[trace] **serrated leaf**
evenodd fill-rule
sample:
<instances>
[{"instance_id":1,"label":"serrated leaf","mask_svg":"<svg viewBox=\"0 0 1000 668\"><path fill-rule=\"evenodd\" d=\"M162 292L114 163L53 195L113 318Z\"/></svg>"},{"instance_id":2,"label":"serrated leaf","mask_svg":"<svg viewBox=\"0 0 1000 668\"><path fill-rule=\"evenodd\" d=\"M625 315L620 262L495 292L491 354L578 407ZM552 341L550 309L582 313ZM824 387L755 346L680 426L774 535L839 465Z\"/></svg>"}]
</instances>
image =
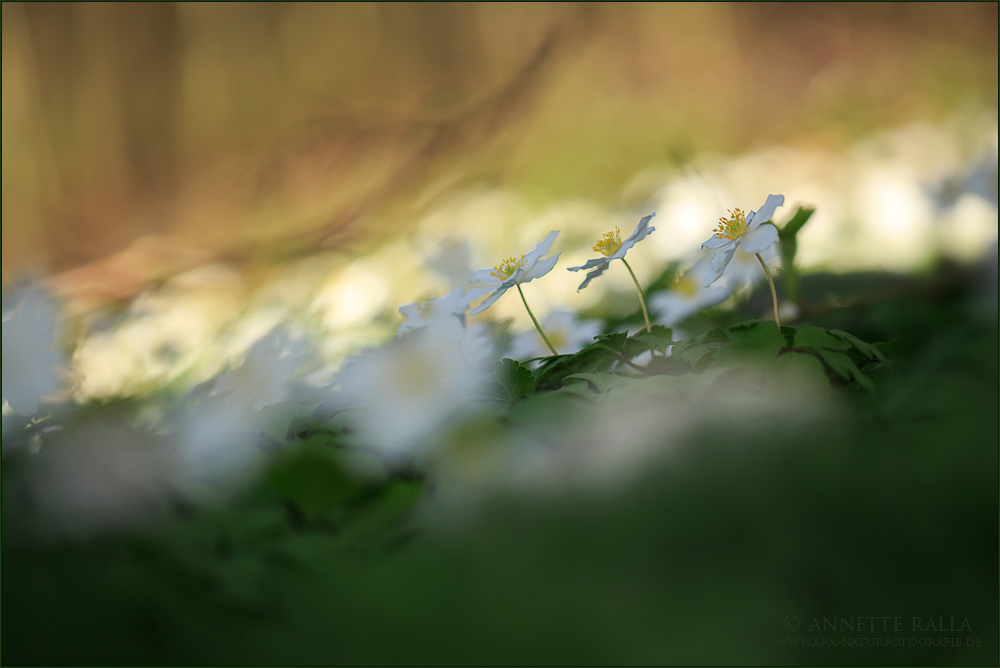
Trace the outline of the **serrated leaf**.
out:
<instances>
[{"instance_id":1,"label":"serrated leaf","mask_svg":"<svg viewBox=\"0 0 1000 668\"><path fill-rule=\"evenodd\" d=\"M599 393L603 394L615 387L622 385L624 381L631 380L615 374L600 372L592 373L579 373L566 376L566 379L578 379L586 381L594 386Z\"/></svg>"},{"instance_id":2,"label":"serrated leaf","mask_svg":"<svg viewBox=\"0 0 1000 668\"><path fill-rule=\"evenodd\" d=\"M710 365L716 367L723 365L737 364L749 361L767 359L772 359L778 355L783 346L764 341L752 340L742 340L729 343L717 349Z\"/></svg>"},{"instance_id":3,"label":"serrated leaf","mask_svg":"<svg viewBox=\"0 0 1000 668\"><path fill-rule=\"evenodd\" d=\"M869 392L874 391L874 384L870 378L866 377L854 363L846 353L838 352L819 348L813 350L832 370L846 380L854 380L864 389Z\"/></svg>"},{"instance_id":4,"label":"serrated leaf","mask_svg":"<svg viewBox=\"0 0 1000 668\"><path fill-rule=\"evenodd\" d=\"M494 375L497 382L494 386L495 391L499 388L499 392L495 392L496 396L504 401L511 402L517 401L534 389L535 379L530 370L515 360L509 358L505 358L495 363L494 368Z\"/></svg>"},{"instance_id":5,"label":"serrated leaf","mask_svg":"<svg viewBox=\"0 0 1000 668\"><path fill-rule=\"evenodd\" d=\"M846 350L851 344L841 338L834 336L824 329L818 327L806 325L799 328L795 335L793 347L800 348L808 347L823 348L840 351Z\"/></svg>"},{"instance_id":6,"label":"serrated leaf","mask_svg":"<svg viewBox=\"0 0 1000 668\"><path fill-rule=\"evenodd\" d=\"M729 333L730 340L734 342L749 342L784 347L785 341L776 323L770 321L766 322L757 321L750 325L736 328L730 328Z\"/></svg>"},{"instance_id":7,"label":"serrated leaf","mask_svg":"<svg viewBox=\"0 0 1000 668\"><path fill-rule=\"evenodd\" d=\"M720 328L713 328L696 338L697 343L724 342L728 342L730 339L726 331Z\"/></svg>"},{"instance_id":8,"label":"serrated leaf","mask_svg":"<svg viewBox=\"0 0 1000 668\"><path fill-rule=\"evenodd\" d=\"M867 357L873 359L877 359L886 364L888 361L879 349L874 346L843 330L830 330L832 334L850 343Z\"/></svg>"},{"instance_id":9,"label":"serrated leaf","mask_svg":"<svg viewBox=\"0 0 1000 668\"><path fill-rule=\"evenodd\" d=\"M595 343L591 346L603 346L615 351L620 351L628 336L628 332L626 331L606 334L595 337Z\"/></svg>"},{"instance_id":10,"label":"serrated leaf","mask_svg":"<svg viewBox=\"0 0 1000 668\"><path fill-rule=\"evenodd\" d=\"M678 352L681 358L692 367L695 367L704 356L714 351L719 346L708 344L696 344Z\"/></svg>"},{"instance_id":11,"label":"serrated leaf","mask_svg":"<svg viewBox=\"0 0 1000 668\"><path fill-rule=\"evenodd\" d=\"M631 358L646 350L653 349L663 352L670 346L674 344L672 337L672 329L660 325L655 325L649 333L644 331L629 338L625 345L626 350L624 351L627 357Z\"/></svg>"}]
</instances>

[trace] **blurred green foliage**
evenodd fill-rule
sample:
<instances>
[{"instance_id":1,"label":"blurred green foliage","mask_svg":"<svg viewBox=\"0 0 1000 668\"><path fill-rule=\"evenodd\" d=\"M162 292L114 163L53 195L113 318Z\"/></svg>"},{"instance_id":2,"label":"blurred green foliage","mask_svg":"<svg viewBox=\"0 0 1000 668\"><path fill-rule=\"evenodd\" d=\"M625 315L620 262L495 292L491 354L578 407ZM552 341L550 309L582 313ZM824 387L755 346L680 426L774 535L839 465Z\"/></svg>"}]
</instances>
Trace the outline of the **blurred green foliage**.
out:
<instances>
[{"instance_id":1,"label":"blurred green foliage","mask_svg":"<svg viewBox=\"0 0 1000 668\"><path fill-rule=\"evenodd\" d=\"M928 278L873 277L869 285L903 280L905 290L819 313L812 324L794 328L708 313L716 327L674 346L676 360L649 367L664 375L608 373L612 363L641 349L664 347L672 332L605 335L576 356L556 356L534 371L506 359L494 367L496 399L509 406L503 427L547 433L563 428L581 403L623 396L640 383L661 383L663 392L675 391L672 382L702 368L706 380L763 369L772 383L801 391L803 377L843 409L831 417L787 420L761 431L721 419L662 449L671 455L646 466L631 484L594 493L569 488L547 494L496 489L452 522L429 519L448 505L421 470L376 471L359 478L328 406L276 411L262 432L291 444L239 498L215 507L178 506L168 519L137 531L47 545L25 540L17 484L26 461L7 455L3 470L3 660L9 664L559 664L984 665L995 663L998 649L998 332L994 294L974 287L975 275L940 272ZM779 639L809 637L811 619L900 616L904 632L816 632L830 641L861 636L893 638L962 637L959 646L803 647ZM936 634L913 631L913 617L964 620L972 631ZM461 439L488 439L497 426L472 425ZM785 625L792 614L802 623L796 630Z\"/></svg>"}]
</instances>

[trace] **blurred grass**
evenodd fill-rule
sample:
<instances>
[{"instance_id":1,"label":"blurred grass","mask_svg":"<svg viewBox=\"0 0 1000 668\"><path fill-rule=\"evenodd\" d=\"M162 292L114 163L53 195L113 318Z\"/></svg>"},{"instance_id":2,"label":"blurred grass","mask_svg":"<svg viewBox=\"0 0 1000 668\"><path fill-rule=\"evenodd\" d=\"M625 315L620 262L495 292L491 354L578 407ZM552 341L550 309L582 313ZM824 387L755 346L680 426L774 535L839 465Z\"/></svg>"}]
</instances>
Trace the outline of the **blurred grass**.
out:
<instances>
[{"instance_id":1,"label":"blurred grass","mask_svg":"<svg viewBox=\"0 0 1000 668\"><path fill-rule=\"evenodd\" d=\"M403 228L434 191L480 183L510 188L538 202L583 196L614 206L628 178L652 164L678 164L707 151L735 153L781 141L835 147L877 127L946 116L960 109L996 106L996 4L618 4L494 5L214 4L3 4L3 281L30 267L56 273L105 257L144 235L176 239L182 246L250 268L325 247L355 251L365 239L382 238ZM171 255L161 262L168 276L189 260Z\"/></svg>"}]
</instances>

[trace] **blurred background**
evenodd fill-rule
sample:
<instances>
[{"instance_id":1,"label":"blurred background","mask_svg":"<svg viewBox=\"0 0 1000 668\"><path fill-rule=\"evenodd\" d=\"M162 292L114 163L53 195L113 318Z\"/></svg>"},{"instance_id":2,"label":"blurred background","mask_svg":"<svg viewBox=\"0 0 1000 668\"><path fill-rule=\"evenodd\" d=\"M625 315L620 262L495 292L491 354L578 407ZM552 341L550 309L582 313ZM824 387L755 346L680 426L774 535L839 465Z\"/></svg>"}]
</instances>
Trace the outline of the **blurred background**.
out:
<instances>
[{"instance_id":1,"label":"blurred background","mask_svg":"<svg viewBox=\"0 0 1000 668\"><path fill-rule=\"evenodd\" d=\"M586 260L592 241L616 224L630 230L638 216L657 209L659 231L636 269L643 281L656 277L663 262L692 254L727 207L756 208L769 192L785 193L788 217L797 203L820 210L801 240L800 257L807 267L912 270L940 251L977 259L996 235L997 5L990 3L785 4L369 4L3 3L3 280L5 288L24 275L44 276L73 320L63 335L87 396L135 392L149 362L108 361L105 350L139 346L138 359L191 346L244 319L228 346L241 350L275 323L298 318L321 334L333 362L363 344L384 340L400 323L396 306L452 287L427 264L449 247L474 269L526 251L552 228L564 230L556 247L565 261ZM615 276L577 296L574 275L559 271L535 288L538 310L586 308L629 279ZM139 312L181 321L174 339L111 336ZM528 325L517 304L501 300L495 314ZM132 368L128 378L102 376L97 368Z\"/></svg>"}]
</instances>

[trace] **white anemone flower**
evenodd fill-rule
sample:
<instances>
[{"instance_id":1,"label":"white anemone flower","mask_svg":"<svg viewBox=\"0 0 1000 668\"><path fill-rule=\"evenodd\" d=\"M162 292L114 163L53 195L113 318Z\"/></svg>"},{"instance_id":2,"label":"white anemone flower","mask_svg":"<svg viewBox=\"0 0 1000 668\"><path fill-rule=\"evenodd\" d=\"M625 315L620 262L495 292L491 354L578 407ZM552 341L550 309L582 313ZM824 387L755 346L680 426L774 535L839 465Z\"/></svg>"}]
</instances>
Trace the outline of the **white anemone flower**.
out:
<instances>
[{"instance_id":1,"label":"white anemone flower","mask_svg":"<svg viewBox=\"0 0 1000 668\"><path fill-rule=\"evenodd\" d=\"M26 296L12 318L2 323L2 395L12 409L21 416L29 417L38 412L41 399L58 389L59 381L54 369L56 362L56 353L48 349L52 343L56 314L54 306L49 298L39 292L33 291Z\"/></svg>"},{"instance_id":2,"label":"white anemone flower","mask_svg":"<svg viewBox=\"0 0 1000 668\"><path fill-rule=\"evenodd\" d=\"M569 271L591 270L577 291L584 289L595 278L599 277L610 265L611 261L618 259L624 260L626 254L634 244L643 239L656 229L648 226L650 220L655 216L655 212L642 218L631 235L622 241L620 229L616 226L614 230L605 234L594 246L593 250L602 253L603 257L590 260L581 266L568 268Z\"/></svg>"},{"instance_id":3,"label":"white anemone flower","mask_svg":"<svg viewBox=\"0 0 1000 668\"><path fill-rule=\"evenodd\" d=\"M355 431L357 439L390 463L404 463L429 444L431 435L444 424L446 419L469 404L480 379L465 360L460 346L422 331L361 355L346 363L338 376L339 394L345 407L353 407L344 415Z\"/></svg>"},{"instance_id":4,"label":"white anemone flower","mask_svg":"<svg viewBox=\"0 0 1000 668\"><path fill-rule=\"evenodd\" d=\"M413 303L400 306L398 310L406 319L397 331L400 337L410 331L429 326L439 335L450 340L460 340L464 335L463 317L468 310L471 301L484 293L482 289L473 289L463 293L463 287L457 287L439 298L426 298Z\"/></svg>"},{"instance_id":5,"label":"white anemone flower","mask_svg":"<svg viewBox=\"0 0 1000 668\"><path fill-rule=\"evenodd\" d=\"M290 341L288 333L278 329L254 343L240 367L220 375L212 384L211 392L190 412L181 433L179 454L185 475L203 479L222 479L247 468L260 458L261 452L256 446L258 428L252 418L261 408L286 400L289 396L291 379L302 358L301 347L298 341Z\"/></svg>"},{"instance_id":6,"label":"white anemone flower","mask_svg":"<svg viewBox=\"0 0 1000 668\"><path fill-rule=\"evenodd\" d=\"M742 286L742 281L729 280L707 287L702 284L710 269L710 263L706 258L694 264L688 271L677 276L669 288L650 297L649 304L652 311L656 314L659 322L669 327L681 322L695 313L723 302L737 289Z\"/></svg>"},{"instance_id":7,"label":"white anemone flower","mask_svg":"<svg viewBox=\"0 0 1000 668\"><path fill-rule=\"evenodd\" d=\"M573 312L559 310L549 313L542 321L546 333L553 345L560 354L571 354L594 342L594 338L602 333L602 323L596 320L579 320ZM515 335L508 356L521 361L544 356L548 354L545 344L536 331L529 330Z\"/></svg>"},{"instance_id":8,"label":"white anemone flower","mask_svg":"<svg viewBox=\"0 0 1000 668\"><path fill-rule=\"evenodd\" d=\"M509 257L493 268L480 269L475 272L471 281L474 285L473 290L480 290L480 295L491 292L469 315L476 315L486 310L509 289L540 277L550 272L558 261L559 253L546 258L541 257L547 253L559 231L553 231L531 251L517 258Z\"/></svg>"},{"instance_id":9,"label":"white anemone flower","mask_svg":"<svg viewBox=\"0 0 1000 668\"><path fill-rule=\"evenodd\" d=\"M745 215L741 209L730 210L730 218L720 218L720 222L713 236L701 245L715 253L710 267L702 285L707 288L722 276L724 271L738 249L751 254L759 254L778 241L778 233L774 224L766 224L772 217L776 208L784 204L784 195L768 195L765 202L758 211L751 211Z\"/></svg>"}]
</instances>

